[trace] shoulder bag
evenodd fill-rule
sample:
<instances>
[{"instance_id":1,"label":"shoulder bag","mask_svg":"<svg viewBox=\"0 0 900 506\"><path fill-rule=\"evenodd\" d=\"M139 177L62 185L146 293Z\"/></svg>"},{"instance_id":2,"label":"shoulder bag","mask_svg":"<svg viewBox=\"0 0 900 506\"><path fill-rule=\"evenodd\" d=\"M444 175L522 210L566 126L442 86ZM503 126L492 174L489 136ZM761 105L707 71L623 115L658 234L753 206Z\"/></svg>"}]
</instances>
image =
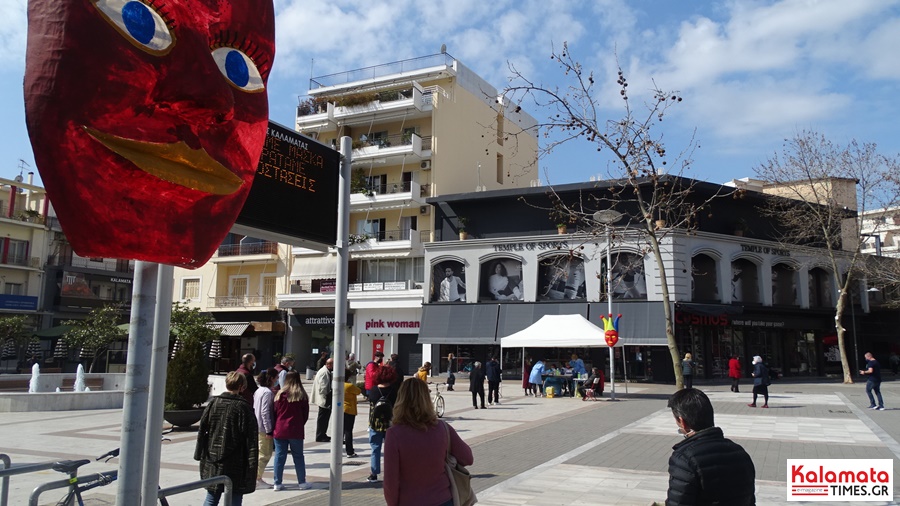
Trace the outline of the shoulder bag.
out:
<instances>
[{"instance_id":1,"label":"shoulder bag","mask_svg":"<svg viewBox=\"0 0 900 506\"><path fill-rule=\"evenodd\" d=\"M471 476L468 470L464 466L459 464L456 459L451 453L451 439L449 427L446 423L442 422L448 437L448 441L445 466L451 485L451 492L454 506L470 506L477 503L477 497L471 485Z\"/></svg>"}]
</instances>

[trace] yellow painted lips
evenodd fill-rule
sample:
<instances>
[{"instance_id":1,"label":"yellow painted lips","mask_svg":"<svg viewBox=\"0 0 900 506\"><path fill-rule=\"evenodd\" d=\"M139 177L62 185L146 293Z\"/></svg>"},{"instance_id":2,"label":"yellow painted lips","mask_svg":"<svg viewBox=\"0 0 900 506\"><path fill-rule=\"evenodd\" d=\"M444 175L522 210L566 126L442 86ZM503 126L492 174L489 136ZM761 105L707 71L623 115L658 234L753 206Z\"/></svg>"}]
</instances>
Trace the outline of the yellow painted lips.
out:
<instances>
[{"instance_id":1,"label":"yellow painted lips","mask_svg":"<svg viewBox=\"0 0 900 506\"><path fill-rule=\"evenodd\" d=\"M196 150L189 147L182 141L174 143L152 143L128 139L105 133L89 127L84 127L86 132L110 150L132 162L138 168L161 179L178 185L216 195L229 195L237 191L243 185L243 180L220 163L215 160L202 148Z\"/></svg>"}]
</instances>

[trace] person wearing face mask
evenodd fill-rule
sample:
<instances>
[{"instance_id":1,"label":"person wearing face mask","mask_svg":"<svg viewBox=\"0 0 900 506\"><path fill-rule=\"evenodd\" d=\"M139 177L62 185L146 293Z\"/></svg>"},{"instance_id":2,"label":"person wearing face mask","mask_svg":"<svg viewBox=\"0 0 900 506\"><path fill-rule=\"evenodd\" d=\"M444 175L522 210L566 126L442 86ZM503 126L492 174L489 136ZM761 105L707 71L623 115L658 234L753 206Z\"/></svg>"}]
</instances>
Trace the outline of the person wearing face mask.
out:
<instances>
[{"instance_id":1,"label":"person wearing face mask","mask_svg":"<svg viewBox=\"0 0 900 506\"><path fill-rule=\"evenodd\" d=\"M241 396L253 407L253 398L258 386L253 375L256 365L256 361L255 357L252 353L248 353L242 356L242 363L235 372L237 372L244 376L246 383L246 388L241 392Z\"/></svg>"},{"instance_id":2,"label":"person wearing face mask","mask_svg":"<svg viewBox=\"0 0 900 506\"><path fill-rule=\"evenodd\" d=\"M714 410L708 397L701 390L689 388L677 391L669 399L668 406L672 411L679 432L685 439L673 446L673 452L668 461L669 477L666 506L709 504L726 504L734 506L755 505L755 467L749 455L740 445L724 437L722 429L714 426Z\"/></svg>"}]
</instances>

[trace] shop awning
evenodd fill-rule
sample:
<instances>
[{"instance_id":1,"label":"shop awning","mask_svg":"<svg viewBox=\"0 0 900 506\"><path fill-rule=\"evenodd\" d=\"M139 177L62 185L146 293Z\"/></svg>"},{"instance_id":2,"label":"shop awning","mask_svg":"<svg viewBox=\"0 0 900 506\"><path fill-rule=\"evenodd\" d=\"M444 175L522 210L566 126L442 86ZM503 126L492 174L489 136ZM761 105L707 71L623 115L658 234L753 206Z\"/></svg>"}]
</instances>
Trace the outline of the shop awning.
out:
<instances>
[{"instance_id":1,"label":"shop awning","mask_svg":"<svg viewBox=\"0 0 900 506\"><path fill-rule=\"evenodd\" d=\"M613 301L613 314L623 314L619 327L619 333L620 341L626 346L667 346L667 342L665 325L666 321L663 303L659 302L638 301L620 302ZM591 303L589 309L589 322L600 325L600 315L608 314L608 307L606 303Z\"/></svg>"},{"instance_id":2,"label":"shop awning","mask_svg":"<svg viewBox=\"0 0 900 506\"><path fill-rule=\"evenodd\" d=\"M291 279L330 279L336 277L337 263L337 256L329 254L322 256L302 256L295 258L291 274Z\"/></svg>"},{"instance_id":3,"label":"shop awning","mask_svg":"<svg viewBox=\"0 0 900 506\"><path fill-rule=\"evenodd\" d=\"M74 327L71 325L60 325L58 326L52 327L34 332L34 336L41 338L46 338L61 337Z\"/></svg>"},{"instance_id":4,"label":"shop awning","mask_svg":"<svg viewBox=\"0 0 900 506\"><path fill-rule=\"evenodd\" d=\"M427 304L422 307L422 322L419 332L418 344L471 344L475 345L484 344L500 344L496 337L499 304L480 304L449 303L445 304Z\"/></svg>"},{"instance_id":5,"label":"shop awning","mask_svg":"<svg viewBox=\"0 0 900 506\"><path fill-rule=\"evenodd\" d=\"M511 335L529 327L546 315L578 314L586 318L588 314L588 304L583 302L560 303L556 302L541 302L537 303L512 303L500 305L500 309L497 335L503 337Z\"/></svg>"},{"instance_id":6,"label":"shop awning","mask_svg":"<svg viewBox=\"0 0 900 506\"><path fill-rule=\"evenodd\" d=\"M212 328L218 330L222 336L233 337L238 337L243 335L250 326L250 322L211 322L206 325Z\"/></svg>"}]
</instances>

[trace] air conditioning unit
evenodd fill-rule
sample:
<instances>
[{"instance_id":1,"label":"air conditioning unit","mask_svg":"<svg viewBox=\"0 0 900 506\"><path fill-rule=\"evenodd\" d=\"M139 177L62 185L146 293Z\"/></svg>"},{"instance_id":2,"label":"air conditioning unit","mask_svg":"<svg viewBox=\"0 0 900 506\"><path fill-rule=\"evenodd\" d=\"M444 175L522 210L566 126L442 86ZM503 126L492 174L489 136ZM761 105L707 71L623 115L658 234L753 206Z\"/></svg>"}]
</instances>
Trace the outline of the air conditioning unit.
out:
<instances>
[{"instance_id":1,"label":"air conditioning unit","mask_svg":"<svg viewBox=\"0 0 900 506\"><path fill-rule=\"evenodd\" d=\"M430 212L430 206L426 206L420 206L420 214L423 215L428 215Z\"/></svg>"},{"instance_id":2,"label":"air conditioning unit","mask_svg":"<svg viewBox=\"0 0 900 506\"><path fill-rule=\"evenodd\" d=\"M431 168L431 161L429 160L423 160L420 165L421 170L430 170Z\"/></svg>"}]
</instances>

